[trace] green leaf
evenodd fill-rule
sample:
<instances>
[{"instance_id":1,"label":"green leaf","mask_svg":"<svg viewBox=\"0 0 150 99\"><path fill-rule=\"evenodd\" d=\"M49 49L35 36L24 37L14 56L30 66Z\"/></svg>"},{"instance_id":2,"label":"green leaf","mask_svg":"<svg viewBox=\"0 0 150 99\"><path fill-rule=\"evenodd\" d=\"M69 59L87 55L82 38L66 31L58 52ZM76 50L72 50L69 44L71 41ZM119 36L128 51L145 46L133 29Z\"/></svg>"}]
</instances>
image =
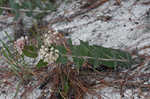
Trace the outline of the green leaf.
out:
<instances>
[{"instance_id":1,"label":"green leaf","mask_svg":"<svg viewBox=\"0 0 150 99\"><path fill-rule=\"evenodd\" d=\"M90 55L90 51L89 47L88 42L86 42L80 41L80 45L75 45L73 46L72 44L71 51L72 49L72 54L76 56L89 56Z\"/></svg>"},{"instance_id":2,"label":"green leaf","mask_svg":"<svg viewBox=\"0 0 150 99\"><path fill-rule=\"evenodd\" d=\"M79 70L80 66L81 68L84 62L84 59L82 58L73 57L73 60L76 65L78 68Z\"/></svg>"},{"instance_id":3,"label":"green leaf","mask_svg":"<svg viewBox=\"0 0 150 99\"><path fill-rule=\"evenodd\" d=\"M42 61L44 60L40 60L37 64L36 66L39 68L47 65L49 63Z\"/></svg>"},{"instance_id":4,"label":"green leaf","mask_svg":"<svg viewBox=\"0 0 150 99\"><path fill-rule=\"evenodd\" d=\"M25 46L23 50L24 55L28 56L26 57L36 58L38 55L37 48L33 46Z\"/></svg>"},{"instance_id":5,"label":"green leaf","mask_svg":"<svg viewBox=\"0 0 150 99\"><path fill-rule=\"evenodd\" d=\"M96 68L99 66L99 62L97 56L95 60L94 61L94 65L93 63L95 69Z\"/></svg>"},{"instance_id":6,"label":"green leaf","mask_svg":"<svg viewBox=\"0 0 150 99\"><path fill-rule=\"evenodd\" d=\"M0 39L0 41L7 52L9 57L11 57L12 59L13 56L10 50L9 51L9 46L3 42L4 41Z\"/></svg>"},{"instance_id":7,"label":"green leaf","mask_svg":"<svg viewBox=\"0 0 150 99\"><path fill-rule=\"evenodd\" d=\"M93 45L89 45L89 43L87 42L80 41L80 45L75 45L73 46L70 40L68 41L69 43L67 44L72 46L70 47L72 52L72 55L76 57L75 59L74 57L74 61L77 65L79 60L77 57L79 56L86 57L86 56L90 58L86 59L88 60L90 64L91 64L95 67L96 67L102 64L109 67L114 68L118 66L124 67L128 67L131 66L132 63L134 63L130 54L127 52L122 51L117 49L107 48L101 46ZM118 61L118 59L121 60L127 60L125 61ZM106 59L104 60L99 60L101 59Z\"/></svg>"},{"instance_id":8,"label":"green leaf","mask_svg":"<svg viewBox=\"0 0 150 99\"><path fill-rule=\"evenodd\" d=\"M59 45L55 47L57 48L55 49L58 49L61 54L66 54L67 52L66 48L63 46Z\"/></svg>"},{"instance_id":9,"label":"green leaf","mask_svg":"<svg viewBox=\"0 0 150 99\"><path fill-rule=\"evenodd\" d=\"M14 99L17 97L19 90L21 86L22 81L20 80L17 85L16 90L14 97Z\"/></svg>"},{"instance_id":10,"label":"green leaf","mask_svg":"<svg viewBox=\"0 0 150 99\"><path fill-rule=\"evenodd\" d=\"M74 46L73 46L71 50L72 50L72 54L76 56L89 56L90 52L89 48L85 45L81 43L80 45Z\"/></svg>"},{"instance_id":11,"label":"green leaf","mask_svg":"<svg viewBox=\"0 0 150 99\"><path fill-rule=\"evenodd\" d=\"M83 42L85 41L80 40L80 45L85 45L83 46L89 47L89 43L87 42Z\"/></svg>"},{"instance_id":12,"label":"green leaf","mask_svg":"<svg viewBox=\"0 0 150 99\"><path fill-rule=\"evenodd\" d=\"M13 41L13 38L9 35L7 31L4 31L4 32L8 38L10 40L8 41Z\"/></svg>"}]
</instances>

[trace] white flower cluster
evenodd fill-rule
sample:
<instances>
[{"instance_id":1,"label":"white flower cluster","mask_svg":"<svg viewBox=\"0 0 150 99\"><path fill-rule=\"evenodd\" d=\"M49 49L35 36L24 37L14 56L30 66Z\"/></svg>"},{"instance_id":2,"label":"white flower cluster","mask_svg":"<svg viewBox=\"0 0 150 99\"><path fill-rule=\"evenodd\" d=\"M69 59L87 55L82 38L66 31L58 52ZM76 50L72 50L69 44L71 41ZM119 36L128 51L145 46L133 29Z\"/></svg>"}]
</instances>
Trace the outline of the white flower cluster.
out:
<instances>
[{"instance_id":1,"label":"white flower cluster","mask_svg":"<svg viewBox=\"0 0 150 99\"><path fill-rule=\"evenodd\" d=\"M52 31L48 31L48 33L44 35L44 45L50 46L50 45L58 42L56 41L60 39L59 38L57 35L58 35L58 32L54 31L56 32Z\"/></svg>"},{"instance_id":2,"label":"white flower cluster","mask_svg":"<svg viewBox=\"0 0 150 99\"><path fill-rule=\"evenodd\" d=\"M59 55L59 50L56 49L51 45L57 42L56 41L55 39L57 39L56 35L59 33L50 31L48 33L44 35L43 42L44 40L44 45L41 46L39 53L39 58L44 60L44 62L46 62L50 64L53 63L58 59Z\"/></svg>"},{"instance_id":3,"label":"white flower cluster","mask_svg":"<svg viewBox=\"0 0 150 99\"><path fill-rule=\"evenodd\" d=\"M18 39L14 42L14 46L20 55L23 53L22 51L25 45L28 41L28 37L27 36L23 37L22 35L22 37Z\"/></svg>"}]
</instances>

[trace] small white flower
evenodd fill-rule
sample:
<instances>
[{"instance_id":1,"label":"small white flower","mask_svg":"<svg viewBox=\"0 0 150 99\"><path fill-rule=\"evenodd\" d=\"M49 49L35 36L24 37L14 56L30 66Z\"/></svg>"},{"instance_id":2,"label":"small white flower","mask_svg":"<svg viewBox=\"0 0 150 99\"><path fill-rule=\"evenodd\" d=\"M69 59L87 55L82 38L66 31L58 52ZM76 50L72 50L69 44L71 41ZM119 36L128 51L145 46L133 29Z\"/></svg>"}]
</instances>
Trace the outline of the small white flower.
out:
<instances>
[{"instance_id":1,"label":"small white flower","mask_svg":"<svg viewBox=\"0 0 150 99\"><path fill-rule=\"evenodd\" d=\"M54 49L54 47L51 47L50 50L53 51Z\"/></svg>"},{"instance_id":2,"label":"small white flower","mask_svg":"<svg viewBox=\"0 0 150 99\"><path fill-rule=\"evenodd\" d=\"M29 37L25 36L25 40L28 40L28 38Z\"/></svg>"},{"instance_id":3,"label":"small white flower","mask_svg":"<svg viewBox=\"0 0 150 99\"><path fill-rule=\"evenodd\" d=\"M46 37L49 35L47 34L43 35Z\"/></svg>"},{"instance_id":4,"label":"small white flower","mask_svg":"<svg viewBox=\"0 0 150 99\"><path fill-rule=\"evenodd\" d=\"M22 54L23 52L22 51L27 41L27 39L25 39L25 37L22 36L21 38L18 39L14 42L14 45L19 54ZM26 38L27 38L27 37Z\"/></svg>"},{"instance_id":5,"label":"small white flower","mask_svg":"<svg viewBox=\"0 0 150 99\"><path fill-rule=\"evenodd\" d=\"M52 50L49 54L52 56L53 54Z\"/></svg>"},{"instance_id":6,"label":"small white flower","mask_svg":"<svg viewBox=\"0 0 150 99\"><path fill-rule=\"evenodd\" d=\"M41 48L45 48L46 47L42 45Z\"/></svg>"},{"instance_id":7,"label":"small white flower","mask_svg":"<svg viewBox=\"0 0 150 99\"><path fill-rule=\"evenodd\" d=\"M49 54L46 54L45 57L48 58L49 56Z\"/></svg>"},{"instance_id":8,"label":"small white flower","mask_svg":"<svg viewBox=\"0 0 150 99\"><path fill-rule=\"evenodd\" d=\"M48 48L45 48L45 51L48 51Z\"/></svg>"},{"instance_id":9,"label":"small white flower","mask_svg":"<svg viewBox=\"0 0 150 99\"><path fill-rule=\"evenodd\" d=\"M45 57L44 62L48 62L48 58L46 58Z\"/></svg>"},{"instance_id":10,"label":"small white flower","mask_svg":"<svg viewBox=\"0 0 150 99\"><path fill-rule=\"evenodd\" d=\"M59 53L59 50L55 49L55 52L58 53Z\"/></svg>"},{"instance_id":11,"label":"small white flower","mask_svg":"<svg viewBox=\"0 0 150 99\"><path fill-rule=\"evenodd\" d=\"M23 35L20 39L20 40L24 40L24 39Z\"/></svg>"},{"instance_id":12,"label":"small white flower","mask_svg":"<svg viewBox=\"0 0 150 99\"><path fill-rule=\"evenodd\" d=\"M57 59L59 56L59 54L54 55L56 56Z\"/></svg>"}]
</instances>

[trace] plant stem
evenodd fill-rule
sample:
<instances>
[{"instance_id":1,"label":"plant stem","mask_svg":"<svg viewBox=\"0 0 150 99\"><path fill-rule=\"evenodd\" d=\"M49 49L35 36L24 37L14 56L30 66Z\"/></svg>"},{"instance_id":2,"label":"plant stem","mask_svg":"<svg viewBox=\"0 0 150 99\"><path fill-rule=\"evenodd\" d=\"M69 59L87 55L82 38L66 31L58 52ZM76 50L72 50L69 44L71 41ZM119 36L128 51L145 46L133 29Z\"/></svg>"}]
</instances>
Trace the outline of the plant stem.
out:
<instances>
[{"instance_id":1,"label":"plant stem","mask_svg":"<svg viewBox=\"0 0 150 99\"><path fill-rule=\"evenodd\" d=\"M124 59L109 59L101 58L97 58L98 59L96 60L103 61L112 61L125 62L130 62L128 60ZM96 58L87 56L80 56L68 55L64 55L63 53L63 56L72 57L82 58L87 59L96 59Z\"/></svg>"}]
</instances>

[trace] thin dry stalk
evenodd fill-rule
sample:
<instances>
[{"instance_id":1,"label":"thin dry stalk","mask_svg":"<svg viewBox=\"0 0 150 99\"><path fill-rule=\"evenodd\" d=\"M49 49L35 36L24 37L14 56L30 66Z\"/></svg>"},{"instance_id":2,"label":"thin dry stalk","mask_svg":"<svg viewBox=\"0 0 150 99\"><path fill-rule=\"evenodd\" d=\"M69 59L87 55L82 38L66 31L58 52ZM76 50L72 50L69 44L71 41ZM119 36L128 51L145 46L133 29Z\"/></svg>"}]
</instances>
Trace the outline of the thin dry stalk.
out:
<instances>
[{"instance_id":1,"label":"thin dry stalk","mask_svg":"<svg viewBox=\"0 0 150 99\"><path fill-rule=\"evenodd\" d=\"M52 11L50 10L45 10L47 11L41 10L32 10L33 11L32 12L36 13L40 13L44 12L48 13ZM0 7L0 9L12 11L15 10L13 8L5 7ZM31 10L27 9L19 9L20 12L30 12Z\"/></svg>"}]
</instances>

